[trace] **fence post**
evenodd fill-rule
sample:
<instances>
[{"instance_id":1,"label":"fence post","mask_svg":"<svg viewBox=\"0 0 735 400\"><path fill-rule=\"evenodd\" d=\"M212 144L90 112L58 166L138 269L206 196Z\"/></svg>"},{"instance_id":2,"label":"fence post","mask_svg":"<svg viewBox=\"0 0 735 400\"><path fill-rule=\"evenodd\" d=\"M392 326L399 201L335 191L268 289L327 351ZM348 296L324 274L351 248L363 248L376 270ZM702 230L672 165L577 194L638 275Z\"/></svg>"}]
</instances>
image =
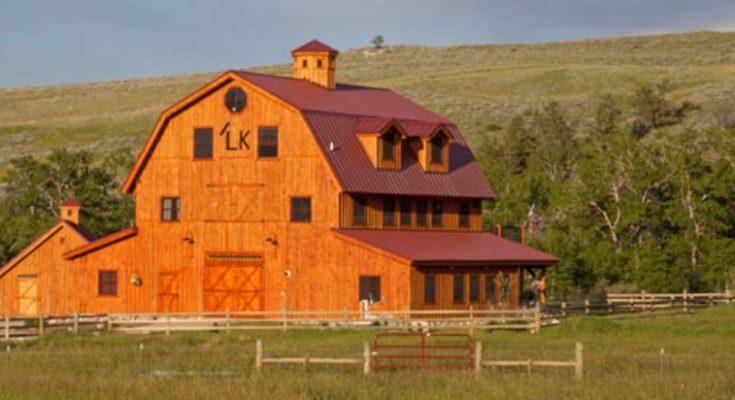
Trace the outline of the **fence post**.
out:
<instances>
[{"instance_id":1,"label":"fence post","mask_svg":"<svg viewBox=\"0 0 735 400\"><path fill-rule=\"evenodd\" d=\"M39 318L38 335L40 336L44 335L44 317L41 315Z\"/></svg>"},{"instance_id":2,"label":"fence post","mask_svg":"<svg viewBox=\"0 0 735 400\"><path fill-rule=\"evenodd\" d=\"M732 293L729 287L726 287L724 295L725 293L726 302L727 304L731 304L732 300Z\"/></svg>"},{"instance_id":3,"label":"fence post","mask_svg":"<svg viewBox=\"0 0 735 400\"><path fill-rule=\"evenodd\" d=\"M285 331L287 330L287 324L288 312L287 308L283 308L282 311L282 330Z\"/></svg>"},{"instance_id":4,"label":"fence post","mask_svg":"<svg viewBox=\"0 0 735 400\"><path fill-rule=\"evenodd\" d=\"M469 334L472 335L473 335L474 331L474 318L473 305L470 305L469 308Z\"/></svg>"},{"instance_id":5,"label":"fence post","mask_svg":"<svg viewBox=\"0 0 735 400\"><path fill-rule=\"evenodd\" d=\"M538 304L537 306L534 310L534 320L533 324L532 333L536 334L540 333L541 327L541 312L540 307Z\"/></svg>"},{"instance_id":6,"label":"fence post","mask_svg":"<svg viewBox=\"0 0 735 400\"><path fill-rule=\"evenodd\" d=\"M609 299L606 300L607 304L607 311L608 315L612 315L613 313L612 301Z\"/></svg>"},{"instance_id":7,"label":"fence post","mask_svg":"<svg viewBox=\"0 0 735 400\"><path fill-rule=\"evenodd\" d=\"M4 336L5 340L9 340L10 338L10 320L9 316L6 315L4 319Z\"/></svg>"},{"instance_id":8,"label":"fence post","mask_svg":"<svg viewBox=\"0 0 735 400\"><path fill-rule=\"evenodd\" d=\"M230 312L229 306L227 309L226 307L226 332L229 334L231 331Z\"/></svg>"},{"instance_id":9,"label":"fence post","mask_svg":"<svg viewBox=\"0 0 735 400\"><path fill-rule=\"evenodd\" d=\"M142 374L144 371L144 343L140 343L139 346L139 363L140 373Z\"/></svg>"},{"instance_id":10,"label":"fence post","mask_svg":"<svg viewBox=\"0 0 735 400\"><path fill-rule=\"evenodd\" d=\"M576 342L575 353L575 375L576 379L583 379L583 344L580 342Z\"/></svg>"},{"instance_id":11,"label":"fence post","mask_svg":"<svg viewBox=\"0 0 735 400\"><path fill-rule=\"evenodd\" d=\"M76 311L73 315L73 332L74 334L78 334L79 324L79 316L77 312Z\"/></svg>"},{"instance_id":12,"label":"fence post","mask_svg":"<svg viewBox=\"0 0 735 400\"><path fill-rule=\"evenodd\" d=\"M562 318L565 318L567 314L566 311L567 305L565 301L564 300L561 304L561 314Z\"/></svg>"},{"instance_id":13,"label":"fence post","mask_svg":"<svg viewBox=\"0 0 735 400\"><path fill-rule=\"evenodd\" d=\"M585 298L584 303L584 309L585 315L589 315L590 313L590 303L589 298Z\"/></svg>"},{"instance_id":14,"label":"fence post","mask_svg":"<svg viewBox=\"0 0 735 400\"><path fill-rule=\"evenodd\" d=\"M482 365L482 342L478 341L476 343L475 341L474 364L474 371L477 377L481 375Z\"/></svg>"},{"instance_id":15,"label":"fence post","mask_svg":"<svg viewBox=\"0 0 735 400\"><path fill-rule=\"evenodd\" d=\"M688 311L687 291L687 289L684 289L683 292L683 302L684 312L687 313Z\"/></svg>"},{"instance_id":16,"label":"fence post","mask_svg":"<svg viewBox=\"0 0 735 400\"><path fill-rule=\"evenodd\" d=\"M364 342L363 357L364 355L363 371L365 375L369 374L371 370L371 350L370 345L368 342Z\"/></svg>"},{"instance_id":17,"label":"fence post","mask_svg":"<svg viewBox=\"0 0 735 400\"><path fill-rule=\"evenodd\" d=\"M349 324L349 312L347 307L344 307L343 312L343 317L345 329Z\"/></svg>"},{"instance_id":18,"label":"fence post","mask_svg":"<svg viewBox=\"0 0 735 400\"><path fill-rule=\"evenodd\" d=\"M263 361L262 363L263 357L263 351L262 342L259 338L257 341L256 339L256 358L255 362L256 366L256 372L260 373L262 369Z\"/></svg>"},{"instance_id":19,"label":"fence post","mask_svg":"<svg viewBox=\"0 0 735 400\"><path fill-rule=\"evenodd\" d=\"M165 333L166 336L170 336L171 320L170 314L169 311L166 311L165 318L166 318Z\"/></svg>"},{"instance_id":20,"label":"fence post","mask_svg":"<svg viewBox=\"0 0 735 400\"><path fill-rule=\"evenodd\" d=\"M113 322L112 321L112 314L108 312L107 317L106 325L107 327L107 331L110 332L112 331Z\"/></svg>"}]
</instances>

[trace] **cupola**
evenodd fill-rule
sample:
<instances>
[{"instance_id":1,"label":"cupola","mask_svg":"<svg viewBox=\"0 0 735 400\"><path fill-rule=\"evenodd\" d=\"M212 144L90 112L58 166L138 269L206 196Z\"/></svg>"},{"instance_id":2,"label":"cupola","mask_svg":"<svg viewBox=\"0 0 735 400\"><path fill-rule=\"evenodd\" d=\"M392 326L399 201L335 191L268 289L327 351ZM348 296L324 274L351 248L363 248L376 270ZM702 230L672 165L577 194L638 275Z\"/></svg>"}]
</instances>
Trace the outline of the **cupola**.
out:
<instances>
[{"instance_id":1,"label":"cupola","mask_svg":"<svg viewBox=\"0 0 735 400\"><path fill-rule=\"evenodd\" d=\"M327 89L332 90L336 89L336 82L335 78L336 68L336 59L339 52L335 49L317 40L313 40L295 49L291 52L293 57L293 77L297 79L303 79L309 81Z\"/></svg>"},{"instance_id":2,"label":"cupola","mask_svg":"<svg viewBox=\"0 0 735 400\"><path fill-rule=\"evenodd\" d=\"M73 198L69 198L60 204L60 216L61 220L73 223L79 225L80 204L77 200Z\"/></svg>"}]
</instances>

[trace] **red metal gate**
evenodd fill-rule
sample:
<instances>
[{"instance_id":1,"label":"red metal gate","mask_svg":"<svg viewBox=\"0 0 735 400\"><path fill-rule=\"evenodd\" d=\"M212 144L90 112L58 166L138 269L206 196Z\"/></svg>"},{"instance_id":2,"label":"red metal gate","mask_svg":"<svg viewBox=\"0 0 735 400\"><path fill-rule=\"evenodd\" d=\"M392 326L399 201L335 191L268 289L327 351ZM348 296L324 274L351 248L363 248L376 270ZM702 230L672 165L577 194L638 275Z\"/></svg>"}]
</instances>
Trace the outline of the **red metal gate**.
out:
<instances>
[{"instance_id":1,"label":"red metal gate","mask_svg":"<svg viewBox=\"0 0 735 400\"><path fill-rule=\"evenodd\" d=\"M473 365L473 342L471 336L464 334L440 333L380 333L373 340L372 366L375 371L383 369L471 369Z\"/></svg>"}]
</instances>

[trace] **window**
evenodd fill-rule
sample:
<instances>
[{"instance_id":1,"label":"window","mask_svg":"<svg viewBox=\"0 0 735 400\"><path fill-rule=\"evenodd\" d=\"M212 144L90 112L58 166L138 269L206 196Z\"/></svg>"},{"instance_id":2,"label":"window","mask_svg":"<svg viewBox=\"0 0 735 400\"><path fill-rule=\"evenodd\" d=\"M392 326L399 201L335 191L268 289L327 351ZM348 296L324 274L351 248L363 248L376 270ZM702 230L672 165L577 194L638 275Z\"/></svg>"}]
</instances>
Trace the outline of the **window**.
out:
<instances>
[{"instance_id":1,"label":"window","mask_svg":"<svg viewBox=\"0 0 735 400\"><path fill-rule=\"evenodd\" d=\"M366 225L366 202L365 198L358 197L354 199L353 216L353 225Z\"/></svg>"},{"instance_id":2,"label":"window","mask_svg":"<svg viewBox=\"0 0 735 400\"><path fill-rule=\"evenodd\" d=\"M418 200L416 203L416 226L427 226L427 214L428 204L426 200Z\"/></svg>"},{"instance_id":3,"label":"window","mask_svg":"<svg viewBox=\"0 0 735 400\"><path fill-rule=\"evenodd\" d=\"M490 273L485 276L485 295L487 303L492 303L496 302L496 278L494 273Z\"/></svg>"},{"instance_id":4,"label":"window","mask_svg":"<svg viewBox=\"0 0 735 400\"><path fill-rule=\"evenodd\" d=\"M396 144L396 135L391 132L381 137L382 151L382 159L386 161L394 161L396 156L395 152Z\"/></svg>"},{"instance_id":5,"label":"window","mask_svg":"<svg viewBox=\"0 0 735 400\"><path fill-rule=\"evenodd\" d=\"M317 62L317 66L318 68L322 68L323 64L323 61L320 59L318 59Z\"/></svg>"},{"instance_id":6,"label":"window","mask_svg":"<svg viewBox=\"0 0 735 400\"><path fill-rule=\"evenodd\" d=\"M410 199L400 199L400 224L403 226L411 226L411 221L412 205Z\"/></svg>"},{"instance_id":7,"label":"window","mask_svg":"<svg viewBox=\"0 0 735 400\"><path fill-rule=\"evenodd\" d=\"M444 140L442 135L438 134L430 141L431 155L430 162L434 164L443 164L443 150Z\"/></svg>"},{"instance_id":8,"label":"window","mask_svg":"<svg viewBox=\"0 0 735 400\"><path fill-rule=\"evenodd\" d=\"M432 203L432 226L442 226L443 203L442 201L438 200L434 200Z\"/></svg>"},{"instance_id":9,"label":"window","mask_svg":"<svg viewBox=\"0 0 735 400\"><path fill-rule=\"evenodd\" d=\"M168 221L172 222L176 221L180 221L180 197L165 197L161 199L161 221Z\"/></svg>"},{"instance_id":10,"label":"window","mask_svg":"<svg viewBox=\"0 0 735 400\"><path fill-rule=\"evenodd\" d=\"M311 222L311 197L295 197L291 199L291 222Z\"/></svg>"},{"instance_id":11,"label":"window","mask_svg":"<svg viewBox=\"0 0 735 400\"><path fill-rule=\"evenodd\" d=\"M436 304L436 275L424 275L424 304Z\"/></svg>"},{"instance_id":12,"label":"window","mask_svg":"<svg viewBox=\"0 0 735 400\"><path fill-rule=\"evenodd\" d=\"M225 96L225 105L228 110L232 112L238 112L245 108L247 100L247 96L243 89L238 87L234 87L229 89Z\"/></svg>"},{"instance_id":13,"label":"window","mask_svg":"<svg viewBox=\"0 0 735 400\"><path fill-rule=\"evenodd\" d=\"M469 202L460 202L459 207L459 226L462 227L469 227L470 204Z\"/></svg>"},{"instance_id":14,"label":"window","mask_svg":"<svg viewBox=\"0 0 735 400\"><path fill-rule=\"evenodd\" d=\"M278 156L278 128L258 128L258 158L274 158Z\"/></svg>"},{"instance_id":15,"label":"window","mask_svg":"<svg viewBox=\"0 0 735 400\"><path fill-rule=\"evenodd\" d=\"M453 303L464 303L464 275L458 274L453 276Z\"/></svg>"},{"instance_id":16,"label":"window","mask_svg":"<svg viewBox=\"0 0 735 400\"><path fill-rule=\"evenodd\" d=\"M204 128L200 129L194 129L194 159L211 159L213 156L213 130L210 128Z\"/></svg>"},{"instance_id":17,"label":"window","mask_svg":"<svg viewBox=\"0 0 735 400\"><path fill-rule=\"evenodd\" d=\"M470 275L469 280L469 298L470 302L480 302L480 275Z\"/></svg>"},{"instance_id":18,"label":"window","mask_svg":"<svg viewBox=\"0 0 735 400\"><path fill-rule=\"evenodd\" d=\"M360 276L359 281L360 300L367 300L372 303L379 302L381 301L380 281L380 277L372 276Z\"/></svg>"},{"instance_id":19,"label":"window","mask_svg":"<svg viewBox=\"0 0 735 400\"><path fill-rule=\"evenodd\" d=\"M305 59L303 59L302 62L302 67L305 68L308 66L308 61Z\"/></svg>"},{"instance_id":20,"label":"window","mask_svg":"<svg viewBox=\"0 0 735 400\"><path fill-rule=\"evenodd\" d=\"M98 295L117 296L117 271L111 271L98 271Z\"/></svg>"},{"instance_id":21,"label":"window","mask_svg":"<svg viewBox=\"0 0 735 400\"><path fill-rule=\"evenodd\" d=\"M395 226L395 198L384 198L383 203L383 226Z\"/></svg>"}]
</instances>

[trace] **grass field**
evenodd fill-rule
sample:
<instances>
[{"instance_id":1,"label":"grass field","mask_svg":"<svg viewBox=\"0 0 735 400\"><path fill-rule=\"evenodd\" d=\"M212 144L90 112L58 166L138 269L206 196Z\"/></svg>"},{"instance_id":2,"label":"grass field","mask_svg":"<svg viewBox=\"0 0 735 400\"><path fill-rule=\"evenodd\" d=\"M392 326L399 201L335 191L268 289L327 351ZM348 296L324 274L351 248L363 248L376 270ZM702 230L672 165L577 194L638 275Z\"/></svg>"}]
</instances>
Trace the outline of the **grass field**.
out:
<instances>
[{"instance_id":1,"label":"grass field","mask_svg":"<svg viewBox=\"0 0 735 400\"><path fill-rule=\"evenodd\" d=\"M686 124L699 125L711 122L712 108L723 102L735 103L735 33L699 33L634 37L528 45L483 45L442 47L396 46L381 54L368 56L364 50L345 51L340 56L338 64L338 81L391 88L451 119L459 125L473 145L479 142L485 126L491 123L503 125L515 114L552 100L560 100L575 125L584 126L589 123L588 113L592 101L603 93L614 93L626 104L631 93L640 83L655 83L667 78L672 82L676 99L687 99L702 106L701 110L691 115ZM213 72L193 75L20 89L0 89L0 168L4 167L10 157L26 154L39 155L60 147L102 149L123 146L139 149L162 110L218 74ZM263 72L289 75L288 64L253 69ZM290 49L282 49L286 61ZM247 54L243 54L243 65L247 64Z\"/></svg>"},{"instance_id":2,"label":"grass field","mask_svg":"<svg viewBox=\"0 0 735 400\"><path fill-rule=\"evenodd\" d=\"M574 341L582 341L585 347L585 379L575 382L570 371L547 370L528 375L523 371L492 372L486 369L478 380L470 372L385 372L364 376L359 367L312 367L304 373L300 367L268 366L260 376L254 370L254 341L263 339L266 356L360 356L363 342L372 340L375 331L308 331L175 334L171 336L84 336L50 335L35 343L16 346L0 358L0 399L51 398L221 399L227 398L290 399L430 399L528 398L547 399L578 398L601 399L733 399L735 392L735 306L721 306L689 315L615 321L597 317L574 318L534 336L525 333L477 332L474 339L484 341L484 359L500 360L527 359L571 360L574 356ZM190 377L153 377L140 372L153 370L195 372ZM664 368L661 372L660 348L665 348ZM144 343L143 357L139 351L139 343Z\"/></svg>"}]
</instances>

